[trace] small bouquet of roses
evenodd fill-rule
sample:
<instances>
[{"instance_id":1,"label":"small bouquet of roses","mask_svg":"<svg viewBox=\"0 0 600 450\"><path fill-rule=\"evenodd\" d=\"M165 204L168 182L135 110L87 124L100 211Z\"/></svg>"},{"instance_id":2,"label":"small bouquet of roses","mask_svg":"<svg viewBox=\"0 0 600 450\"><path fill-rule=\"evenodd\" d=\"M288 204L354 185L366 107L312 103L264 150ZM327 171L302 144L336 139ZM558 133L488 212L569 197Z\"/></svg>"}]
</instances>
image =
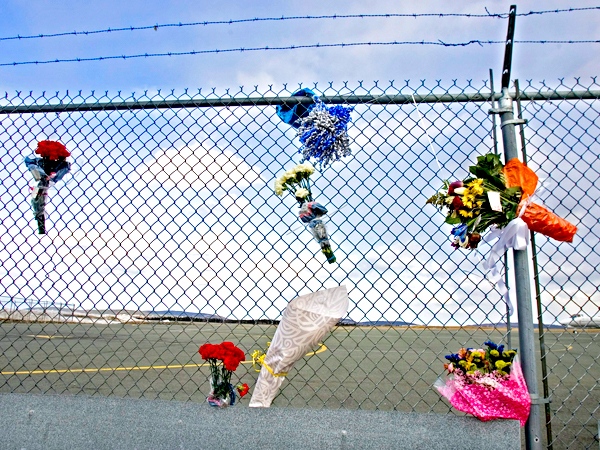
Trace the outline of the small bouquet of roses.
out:
<instances>
[{"instance_id":1,"label":"small bouquet of roses","mask_svg":"<svg viewBox=\"0 0 600 450\"><path fill-rule=\"evenodd\" d=\"M291 191L294 195L296 200L299 204L299 219L306 225L313 236L319 244L322 252L326 256L328 263L335 263L336 259L333 253L323 218L329 211L322 205L313 200L310 184L310 176L316 171L310 163L306 162L296 166L290 170L286 171L281 177L276 180L274 189L276 194L280 197L286 191Z\"/></svg>"},{"instance_id":2,"label":"small bouquet of roses","mask_svg":"<svg viewBox=\"0 0 600 450\"><path fill-rule=\"evenodd\" d=\"M536 189L538 178L535 173L516 158L503 165L497 154L486 154L477 158L477 164L468 168L473 176L462 181L444 182L443 190L428 199L427 203L432 204L442 210L447 210L446 223L455 225L451 232L454 237L453 246L471 249L476 248L481 239L481 234L493 225L500 230L517 218L523 219L529 230L538 232L557 240L571 242L577 230L575 226L555 215L544 207L531 202L531 197Z\"/></svg>"},{"instance_id":3,"label":"small bouquet of roses","mask_svg":"<svg viewBox=\"0 0 600 450\"><path fill-rule=\"evenodd\" d=\"M71 164L65 160L71 154L62 143L58 142L45 140L38 143L35 153L41 157L26 157L24 161L31 174L38 183L36 187L32 188L31 193L34 216L37 222L39 234L45 234L46 230L45 225L45 209L49 188L64 177L71 170Z\"/></svg>"},{"instance_id":4,"label":"small bouquet of roses","mask_svg":"<svg viewBox=\"0 0 600 450\"><path fill-rule=\"evenodd\" d=\"M211 376L210 380L211 390L207 398L207 401L211 406L220 407L234 406L235 402L236 396L231 380L232 373L236 370L240 363L245 359L245 355L243 351L230 342L224 342L220 344L205 344L199 347L199 352L202 358L210 363ZM244 397L248 392L250 387L245 383L238 383L235 387L240 398Z\"/></svg>"},{"instance_id":5,"label":"small bouquet of roses","mask_svg":"<svg viewBox=\"0 0 600 450\"><path fill-rule=\"evenodd\" d=\"M463 412L473 415L483 421L487 421L500 418L519 420L522 427L528 418L531 404L530 397L518 360L515 360L516 350L505 350L503 345L497 345L491 341L486 341L487 349L461 348L458 353L444 356L449 362L443 365L448 375L446 381L438 380L435 385L440 394L449 400L453 407Z\"/></svg>"}]
</instances>

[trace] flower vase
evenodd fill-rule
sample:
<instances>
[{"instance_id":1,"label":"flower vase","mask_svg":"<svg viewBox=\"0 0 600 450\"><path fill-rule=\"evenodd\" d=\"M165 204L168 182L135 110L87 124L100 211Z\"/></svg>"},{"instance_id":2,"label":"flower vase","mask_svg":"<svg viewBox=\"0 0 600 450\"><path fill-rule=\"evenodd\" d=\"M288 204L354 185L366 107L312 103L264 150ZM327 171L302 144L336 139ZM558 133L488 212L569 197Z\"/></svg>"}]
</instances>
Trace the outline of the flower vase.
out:
<instances>
[{"instance_id":1,"label":"flower vase","mask_svg":"<svg viewBox=\"0 0 600 450\"><path fill-rule=\"evenodd\" d=\"M216 385L220 388L215 390L212 378L211 376L210 383L211 389L209 394L207 397L207 401L211 406L216 407L223 408L235 405L235 394L232 385L228 383L222 382ZM228 384L228 389L225 391L223 384Z\"/></svg>"}]
</instances>

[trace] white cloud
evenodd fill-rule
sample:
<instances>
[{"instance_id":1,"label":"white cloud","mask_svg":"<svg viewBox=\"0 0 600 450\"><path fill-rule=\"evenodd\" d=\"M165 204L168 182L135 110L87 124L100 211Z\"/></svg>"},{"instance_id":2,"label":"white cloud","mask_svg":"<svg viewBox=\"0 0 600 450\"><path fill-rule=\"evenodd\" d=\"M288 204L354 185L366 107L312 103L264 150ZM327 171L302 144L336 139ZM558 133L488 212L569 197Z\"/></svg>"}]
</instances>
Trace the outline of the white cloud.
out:
<instances>
[{"instance_id":1,"label":"white cloud","mask_svg":"<svg viewBox=\"0 0 600 450\"><path fill-rule=\"evenodd\" d=\"M154 186L159 184L168 189L176 186L180 190L192 189L196 190L207 189L212 191L221 188L226 190L236 186L243 189L256 181L261 179L260 174L251 167L241 158L230 151L213 148L207 149L198 143L198 145L161 151L154 155L154 160L147 164L138 167L137 171L141 180Z\"/></svg>"}]
</instances>

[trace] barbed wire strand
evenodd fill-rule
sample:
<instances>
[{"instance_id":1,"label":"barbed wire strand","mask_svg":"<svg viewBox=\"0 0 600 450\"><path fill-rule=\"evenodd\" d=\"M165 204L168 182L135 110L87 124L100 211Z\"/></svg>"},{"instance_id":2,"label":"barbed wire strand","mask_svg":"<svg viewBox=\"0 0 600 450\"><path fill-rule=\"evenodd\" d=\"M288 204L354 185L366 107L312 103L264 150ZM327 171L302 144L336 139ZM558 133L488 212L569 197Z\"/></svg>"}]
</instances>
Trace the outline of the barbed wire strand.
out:
<instances>
[{"instance_id":1,"label":"barbed wire strand","mask_svg":"<svg viewBox=\"0 0 600 450\"><path fill-rule=\"evenodd\" d=\"M176 52L149 53L126 55L118 55L95 57L89 57L45 60L37 61L23 61L8 63L0 63L0 67L30 65L35 65L59 63L80 62L99 61L121 59L125 60L129 59L172 56L182 56L239 52L272 51L307 49L312 48L326 48L368 46L414 45L429 45L449 47L464 47L476 44L480 46L498 44L505 44L505 41L482 40L473 40L457 43L450 43L439 40L437 41L404 41L370 42L339 43L327 44L313 44L282 46L273 46L238 48ZM575 44L600 43L600 40L515 40L514 44Z\"/></svg>"},{"instance_id":2,"label":"barbed wire strand","mask_svg":"<svg viewBox=\"0 0 600 450\"><path fill-rule=\"evenodd\" d=\"M486 14L459 13L399 13L377 14L348 14L292 16L271 17L207 21L170 23L139 26L120 27L86 31L74 31L44 34L22 35L4 37L0 37L0 41L20 40L71 36L92 35L104 33L111 33L129 31L152 30L156 31L160 28L189 27L194 26L227 25L255 22L304 20L320 20L382 18L414 18L433 17L444 18L448 17L479 18L489 18L504 19L508 17L509 13L491 13L486 9ZM558 9L550 10L532 11L516 14L522 17L537 15L553 14L595 10L600 10L600 6Z\"/></svg>"}]
</instances>

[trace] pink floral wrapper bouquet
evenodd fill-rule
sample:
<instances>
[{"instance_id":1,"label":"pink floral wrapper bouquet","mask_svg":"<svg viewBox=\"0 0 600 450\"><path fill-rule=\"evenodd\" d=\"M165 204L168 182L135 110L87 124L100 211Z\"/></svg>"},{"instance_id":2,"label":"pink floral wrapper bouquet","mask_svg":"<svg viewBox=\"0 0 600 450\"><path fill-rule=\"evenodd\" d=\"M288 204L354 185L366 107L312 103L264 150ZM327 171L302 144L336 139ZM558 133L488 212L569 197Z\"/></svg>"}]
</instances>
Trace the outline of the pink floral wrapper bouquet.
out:
<instances>
[{"instance_id":1,"label":"pink floral wrapper bouquet","mask_svg":"<svg viewBox=\"0 0 600 450\"><path fill-rule=\"evenodd\" d=\"M503 345L497 345L490 341L486 341L487 349L461 348L458 353L447 355L448 363L444 365L448 373L446 381L440 379L436 382L435 386L442 396L449 400L452 406L458 410L472 415L483 421L487 421L495 419L512 419L520 421L521 426L525 426L530 410L530 397L519 362L515 358L516 350L505 350Z\"/></svg>"}]
</instances>

